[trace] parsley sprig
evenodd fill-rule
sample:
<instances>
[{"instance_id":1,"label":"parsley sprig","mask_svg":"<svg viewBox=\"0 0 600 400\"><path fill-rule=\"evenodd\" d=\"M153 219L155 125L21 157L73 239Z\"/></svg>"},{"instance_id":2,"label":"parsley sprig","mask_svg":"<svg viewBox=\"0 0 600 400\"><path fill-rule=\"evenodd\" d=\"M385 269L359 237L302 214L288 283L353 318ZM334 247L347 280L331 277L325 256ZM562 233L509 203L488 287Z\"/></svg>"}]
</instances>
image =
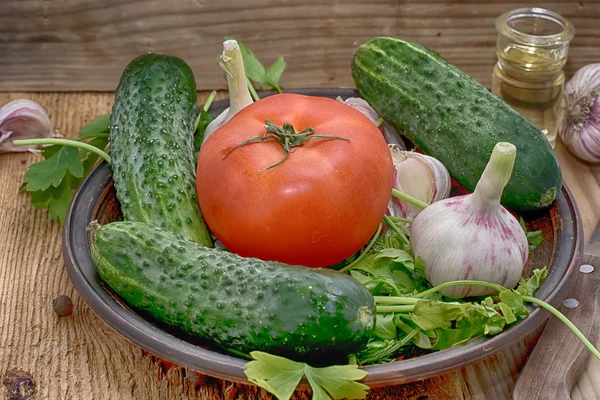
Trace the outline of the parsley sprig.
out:
<instances>
[{"instance_id":1,"label":"parsley sprig","mask_svg":"<svg viewBox=\"0 0 600 400\"><path fill-rule=\"evenodd\" d=\"M82 128L79 137L74 140L51 138L20 140L12 141L15 146L42 145L41 153L44 159L30 165L25 175L24 182L20 189L27 191L30 196L32 203L36 209L47 209L50 217L63 223L74 193L101 158L110 164L111 160L108 153L110 129L110 113L97 116ZM194 154L196 159L201 145L204 131L209 123L214 117L207 113L217 93L213 91L198 114L195 121Z\"/></svg>"},{"instance_id":2,"label":"parsley sprig","mask_svg":"<svg viewBox=\"0 0 600 400\"><path fill-rule=\"evenodd\" d=\"M259 101L259 97L252 83L253 82L259 86L264 87L268 89L275 90L281 94L283 88L282 88L279 82L282 74L287 66L287 64L283 57L279 57L272 65L266 68L251 50L238 41L238 44L243 58L245 71L248 82L248 87L252 96L255 101ZM229 37L225 39L234 39Z\"/></svg>"},{"instance_id":3,"label":"parsley sprig","mask_svg":"<svg viewBox=\"0 0 600 400\"><path fill-rule=\"evenodd\" d=\"M297 362L281 357L258 351L249 353L254 360L247 363L244 371L249 381L273 394L280 400L289 400L304 375L307 379L313 391L313 400L348 399L365 399L369 387L356 381L363 379L367 375L366 371L359 369L357 365L339 365L320 368L316 368L301 362Z\"/></svg>"},{"instance_id":4,"label":"parsley sprig","mask_svg":"<svg viewBox=\"0 0 600 400\"><path fill-rule=\"evenodd\" d=\"M75 140L50 138L12 141L14 145L46 145L42 149L43 160L30 165L26 173L22 189L28 192L35 208L40 209L47 208L51 218L56 219L63 223L75 189L79 187L82 181L101 158L110 163L110 157L107 153L110 115L106 114L97 116L81 130L81 136Z\"/></svg>"}]
</instances>

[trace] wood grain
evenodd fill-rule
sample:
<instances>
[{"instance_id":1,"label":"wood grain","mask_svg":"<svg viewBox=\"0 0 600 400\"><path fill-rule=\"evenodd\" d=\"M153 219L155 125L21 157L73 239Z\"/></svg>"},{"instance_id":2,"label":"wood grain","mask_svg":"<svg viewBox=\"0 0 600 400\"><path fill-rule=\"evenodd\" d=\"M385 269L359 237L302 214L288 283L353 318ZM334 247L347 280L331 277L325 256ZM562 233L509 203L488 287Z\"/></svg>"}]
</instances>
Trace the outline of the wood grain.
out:
<instances>
[{"instance_id":1,"label":"wood grain","mask_svg":"<svg viewBox=\"0 0 600 400\"><path fill-rule=\"evenodd\" d=\"M568 400L571 396L571 391L582 372L590 353L565 324L556 318L551 318L547 324L542 335L519 377L513 393L513 400L545 400L550 392L554 400ZM594 272L588 273L578 272L573 287L566 297L579 300L579 306L569 309L563 306L558 308L590 341L594 342L596 337L600 322L598 296L600 289L600 256L585 255L580 263L595 266Z\"/></svg>"},{"instance_id":2,"label":"wood grain","mask_svg":"<svg viewBox=\"0 0 600 400\"><path fill-rule=\"evenodd\" d=\"M0 91L17 91L114 90L125 66L134 56L150 51L164 52L182 57L191 65L196 75L199 89L225 88L224 76L216 62L224 36L233 36L245 43L268 65L281 55L288 61L288 70L283 74L282 83L287 88L314 87L353 87L350 65L353 52L357 46L376 36L393 36L415 41L436 50L487 87L491 85L492 68L495 62L495 20L502 12L525 6L518 1L448 0L379 0L366 2L361 0L255 0L247 1L169 0L109 0L100 2L91 0L4 0L0 9L0 59ZM535 2L538 7L546 7L569 18L577 29L566 70L568 77L583 65L597 61L600 53L600 31L597 27L600 10L599 1L555 1Z\"/></svg>"},{"instance_id":3,"label":"wood grain","mask_svg":"<svg viewBox=\"0 0 600 400\"><path fill-rule=\"evenodd\" d=\"M584 239L583 243L588 243L600 220L600 164L595 166L589 163L577 159L570 154L558 137L555 152L560 165L563 176L563 180L572 192L582 217L584 233ZM589 244L596 246L596 244Z\"/></svg>"}]
</instances>

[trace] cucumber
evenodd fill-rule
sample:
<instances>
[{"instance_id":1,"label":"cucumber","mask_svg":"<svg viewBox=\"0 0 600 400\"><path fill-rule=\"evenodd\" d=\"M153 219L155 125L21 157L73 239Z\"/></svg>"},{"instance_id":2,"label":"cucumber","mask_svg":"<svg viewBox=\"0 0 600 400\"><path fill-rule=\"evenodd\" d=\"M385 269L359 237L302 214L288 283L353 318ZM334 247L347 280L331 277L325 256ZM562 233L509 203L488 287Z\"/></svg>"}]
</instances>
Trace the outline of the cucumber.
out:
<instances>
[{"instance_id":1,"label":"cucumber","mask_svg":"<svg viewBox=\"0 0 600 400\"><path fill-rule=\"evenodd\" d=\"M125 219L153 224L181 234L187 238L212 247L212 240L201 215L196 196L193 145L194 118L196 113L196 87L193 73L186 63L178 58L160 54L145 54L134 59L126 68L117 89L111 116L110 143L111 163L115 189Z\"/></svg>"},{"instance_id":2,"label":"cucumber","mask_svg":"<svg viewBox=\"0 0 600 400\"><path fill-rule=\"evenodd\" d=\"M373 297L365 287L349 276L330 269L300 267L242 257L221 249L207 248L166 230L138 222L122 221L108 224L96 229L91 250L92 257L103 280L132 307L148 312L158 321L177 328L183 332L212 340L223 348L248 353L256 349L302 361L348 361L345 357L360 350L365 345L373 330L375 314Z\"/></svg>"},{"instance_id":3,"label":"cucumber","mask_svg":"<svg viewBox=\"0 0 600 400\"><path fill-rule=\"evenodd\" d=\"M505 206L520 210L530 210L543 208L551 204L560 191L563 182L558 162L548 142L535 125L473 79L433 51L416 44L393 38L382 37L373 39L358 48L352 62L352 74L358 91L388 123L401 131L423 151L441 161L457 181L469 191L473 191L497 142L510 142L518 148L512 177L504 190L502 202Z\"/></svg>"}]
</instances>

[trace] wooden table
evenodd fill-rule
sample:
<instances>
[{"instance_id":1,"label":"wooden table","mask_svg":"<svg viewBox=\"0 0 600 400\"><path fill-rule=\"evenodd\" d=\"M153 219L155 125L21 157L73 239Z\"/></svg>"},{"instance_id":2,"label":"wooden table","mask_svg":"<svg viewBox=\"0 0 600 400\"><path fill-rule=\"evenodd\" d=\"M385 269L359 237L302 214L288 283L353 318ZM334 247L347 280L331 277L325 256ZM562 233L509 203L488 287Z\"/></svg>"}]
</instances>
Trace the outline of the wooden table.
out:
<instances>
[{"instance_id":1,"label":"wooden table","mask_svg":"<svg viewBox=\"0 0 600 400\"><path fill-rule=\"evenodd\" d=\"M263 398L264 393L250 388L252 395L239 393L233 384L191 374L177 367L167 368L118 335L93 313L89 307L81 300L71 284L62 260L60 223L50 220L46 211L34 210L27 194L18 191L29 164L38 161L40 156L28 153L0 154L0 375L11 369L29 371L34 378L39 399L225 399ZM0 105L17 98L31 98L45 107L55 128L67 138L76 137L80 128L97 114L109 113L113 102L113 93L0 93ZM583 219L586 252L600 254L600 166L592 167L573 158L559 142L556 152L562 167L565 181L575 196ZM600 398L600 362L590 359L572 394L572 399L587 399ZM59 318L52 310L52 300L62 294L72 297L75 309L71 316ZM0 398L6 398L6 388L0 385ZM199 104L206 98L206 93L200 93Z\"/></svg>"}]
</instances>

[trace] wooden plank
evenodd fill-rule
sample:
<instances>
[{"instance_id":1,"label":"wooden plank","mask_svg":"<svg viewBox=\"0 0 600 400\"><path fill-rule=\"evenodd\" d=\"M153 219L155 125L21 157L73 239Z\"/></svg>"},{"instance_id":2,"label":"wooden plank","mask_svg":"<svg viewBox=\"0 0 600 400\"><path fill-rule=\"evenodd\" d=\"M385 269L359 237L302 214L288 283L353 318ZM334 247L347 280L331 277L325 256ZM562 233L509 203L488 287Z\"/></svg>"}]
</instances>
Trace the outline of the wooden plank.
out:
<instances>
[{"instance_id":1,"label":"wooden plank","mask_svg":"<svg viewBox=\"0 0 600 400\"><path fill-rule=\"evenodd\" d=\"M271 63L279 56L285 56L289 66L281 81L286 88L312 87L352 87L350 64L354 48L374 36L389 35L413 40L436 50L486 86L490 87L492 68L495 62L495 18L505 11L524 6L520 2L441 0L380 0L369 2L358 0L265 0L216 2L204 0L110 0L101 2L89 0L4 0L0 12L0 69L0 91L33 91L114 90L124 67L134 56L150 51L164 52L182 57L191 65L196 75L199 89L225 88L225 79L216 61L224 36L234 36L245 43L266 63ZM596 28L600 15L600 2L574 1L547 1L535 4L558 12L570 19L577 30L566 69L568 77L585 64L596 62L600 49L600 31Z\"/></svg>"},{"instance_id":2,"label":"wooden plank","mask_svg":"<svg viewBox=\"0 0 600 400\"><path fill-rule=\"evenodd\" d=\"M585 369L590 352L565 324L552 316L545 328L543 333L519 377L513 392L513 400L544 400L548 398L548 394L552 392L552 398L556 400L569 400L572 389ZM580 304L575 308L569 309L562 306L558 308L591 342L595 341L600 323L600 315L598 315L598 294L600 290L600 256L594 256L586 254L581 261L582 264L589 264L595 268L593 272L587 273L578 272L574 284L567 297L577 299Z\"/></svg>"}]
</instances>

